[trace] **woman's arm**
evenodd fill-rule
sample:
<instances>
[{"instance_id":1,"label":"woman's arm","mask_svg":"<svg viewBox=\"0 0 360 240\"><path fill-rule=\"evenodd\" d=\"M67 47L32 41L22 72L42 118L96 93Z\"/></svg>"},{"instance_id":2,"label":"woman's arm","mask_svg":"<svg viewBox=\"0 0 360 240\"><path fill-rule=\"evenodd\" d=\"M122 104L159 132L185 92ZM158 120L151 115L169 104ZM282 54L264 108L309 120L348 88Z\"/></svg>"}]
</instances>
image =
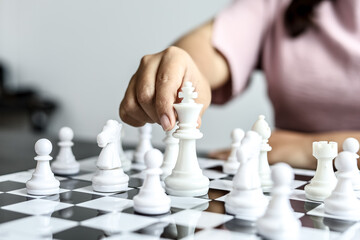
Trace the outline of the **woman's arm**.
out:
<instances>
[{"instance_id":1,"label":"woman's arm","mask_svg":"<svg viewBox=\"0 0 360 240\"><path fill-rule=\"evenodd\" d=\"M274 130L269 140L269 143L272 149L268 154L269 163L272 164L279 162L284 162L288 163L293 167L311 169L316 169L317 164L316 160L312 155L312 143L315 141L334 141L338 143L339 148L339 152L342 151L342 144L345 139L349 137L353 137L360 141L360 131L342 131L318 133L301 133L292 131L280 130ZM229 149L216 152L210 154L212 158L226 159L229 153Z\"/></svg>"}]
</instances>

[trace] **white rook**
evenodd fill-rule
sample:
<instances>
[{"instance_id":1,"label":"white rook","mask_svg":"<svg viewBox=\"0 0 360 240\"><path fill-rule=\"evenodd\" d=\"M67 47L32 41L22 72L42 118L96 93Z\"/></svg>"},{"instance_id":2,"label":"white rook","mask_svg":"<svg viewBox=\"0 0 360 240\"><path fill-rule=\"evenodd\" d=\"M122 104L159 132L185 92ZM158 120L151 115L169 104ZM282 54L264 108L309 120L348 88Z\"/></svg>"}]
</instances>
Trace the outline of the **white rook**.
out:
<instances>
[{"instance_id":1,"label":"white rook","mask_svg":"<svg viewBox=\"0 0 360 240\"><path fill-rule=\"evenodd\" d=\"M318 141L320 142L313 142L313 155L317 160L317 168L314 176L311 180L309 184L305 186L305 190L306 198L316 201L322 201L326 198L329 197L336 185L337 181L333 168L333 159L337 156L338 152L338 146L336 142Z\"/></svg>"}]
</instances>

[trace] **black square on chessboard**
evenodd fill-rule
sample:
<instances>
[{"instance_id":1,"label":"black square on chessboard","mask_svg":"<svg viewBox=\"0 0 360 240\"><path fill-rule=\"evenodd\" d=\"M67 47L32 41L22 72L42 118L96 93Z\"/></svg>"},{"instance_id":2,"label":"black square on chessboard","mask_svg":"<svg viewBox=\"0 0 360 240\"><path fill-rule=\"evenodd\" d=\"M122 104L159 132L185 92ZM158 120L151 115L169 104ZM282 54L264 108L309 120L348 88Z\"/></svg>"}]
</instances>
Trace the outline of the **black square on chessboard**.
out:
<instances>
[{"instance_id":1,"label":"black square on chessboard","mask_svg":"<svg viewBox=\"0 0 360 240\"><path fill-rule=\"evenodd\" d=\"M92 200L102 197L102 196L89 193L78 192L74 191L69 191L59 194L59 198L60 202L72 204L76 204Z\"/></svg>"},{"instance_id":2,"label":"black square on chessboard","mask_svg":"<svg viewBox=\"0 0 360 240\"><path fill-rule=\"evenodd\" d=\"M21 189L26 187L25 183L21 183L12 181L2 181L4 182L0 182L0 191L2 192L6 192L14 190Z\"/></svg>"},{"instance_id":3,"label":"black square on chessboard","mask_svg":"<svg viewBox=\"0 0 360 240\"><path fill-rule=\"evenodd\" d=\"M34 198L23 196L21 196L7 193L3 193L1 194L0 195L0 207L13 204L28 201L36 199Z\"/></svg>"},{"instance_id":4,"label":"black square on chessboard","mask_svg":"<svg viewBox=\"0 0 360 240\"><path fill-rule=\"evenodd\" d=\"M87 240L98 240L108 236L103 231L96 229L95 229L82 226L76 226L78 227L71 228L61 232L59 232L53 235L54 240L55 239L68 240L78 240L82 239Z\"/></svg>"},{"instance_id":5,"label":"black square on chessboard","mask_svg":"<svg viewBox=\"0 0 360 240\"><path fill-rule=\"evenodd\" d=\"M80 207L78 206L72 206L74 207L67 208L53 212L52 217L54 217L68 220L77 221L79 222L82 221L96 217L103 214L98 211L98 210Z\"/></svg>"},{"instance_id":6,"label":"black square on chessboard","mask_svg":"<svg viewBox=\"0 0 360 240\"><path fill-rule=\"evenodd\" d=\"M60 188L71 190L88 186L92 184L90 181L86 181L74 179L68 179L66 180L60 181Z\"/></svg>"},{"instance_id":7,"label":"black square on chessboard","mask_svg":"<svg viewBox=\"0 0 360 240\"><path fill-rule=\"evenodd\" d=\"M18 219L24 218L30 216L22 213L21 213L10 211L4 209L0 209L0 223L3 223ZM0 236L1 238L1 234Z\"/></svg>"},{"instance_id":8,"label":"black square on chessboard","mask_svg":"<svg viewBox=\"0 0 360 240\"><path fill-rule=\"evenodd\" d=\"M115 197L119 198L128 199L132 200L134 196L136 196L139 192L141 190L137 189L131 189L131 190L120 193L114 194L116 195L111 195L111 197Z\"/></svg>"}]
</instances>

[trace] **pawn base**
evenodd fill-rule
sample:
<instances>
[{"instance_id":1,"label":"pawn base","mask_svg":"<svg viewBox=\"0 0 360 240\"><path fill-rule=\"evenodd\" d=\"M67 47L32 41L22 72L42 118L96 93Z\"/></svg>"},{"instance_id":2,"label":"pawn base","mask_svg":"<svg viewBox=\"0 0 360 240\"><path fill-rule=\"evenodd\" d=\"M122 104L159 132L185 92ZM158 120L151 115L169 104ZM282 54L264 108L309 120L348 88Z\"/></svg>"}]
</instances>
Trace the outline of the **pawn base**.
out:
<instances>
[{"instance_id":1,"label":"pawn base","mask_svg":"<svg viewBox=\"0 0 360 240\"><path fill-rule=\"evenodd\" d=\"M133 209L134 207L135 212L148 215L160 215L168 213L170 210L170 198L164 199L166 201L152 201L154 202L148 201L141 201L135 196L133 200L134 202ZM160 203L158 202L163 202L163 204L157 204L155 203Z\"/></svg>"},{"instance_id":2,"label":"pawn base","mask_svg":"<svg viewBox=\"0 0 360 240\"><path fill-rule=\"evenodd\" d=\"M60 190L59 187L53 187L55 188L45 189L36 190L27 188L27 192L29 195L42 196L53 195L58 194Z\"/></svg>"},{"instance_id":3,"label":"pawn base","mask_svg":"<svg viewBox=\"0 0 360 240\"><path fill-rule=\"evenodd\" d=\"M262 218L257 221L257 229L259 234L267 239L280 240L298 239L299 234L301 226L301 224L299 220L294 217L290 219L286 219L286 221L282 221L279 219Z\"/></svg>"},{"instance_id":4,"label":"pawn base","mask_svg":"<svg viewBox=\"0 0 360 240\"><path fill-rule=\"evenodd\" d=\"M261 188L256 189L248 190L234 190L226 197L225 202L225 206L226 212L234 215L240 217L248 218L252 218L252 220L256 220L259 217L263 215L266 210L268 204L268 200L263 194Z\"/></svg>"},{"instance_id":5,"label":"pawn base","mask_svg":"<svg viewBox=\"0 0 360 240\"><path fill-rule=\"evenodd\" d=\"M61 175L73 175L79 173L80 169L80 164L77 162L76 162L69 164L62 164L56 161L55 160L51 166L51 170L52 168L53 173Z\"/></svg>"}]
</instances>

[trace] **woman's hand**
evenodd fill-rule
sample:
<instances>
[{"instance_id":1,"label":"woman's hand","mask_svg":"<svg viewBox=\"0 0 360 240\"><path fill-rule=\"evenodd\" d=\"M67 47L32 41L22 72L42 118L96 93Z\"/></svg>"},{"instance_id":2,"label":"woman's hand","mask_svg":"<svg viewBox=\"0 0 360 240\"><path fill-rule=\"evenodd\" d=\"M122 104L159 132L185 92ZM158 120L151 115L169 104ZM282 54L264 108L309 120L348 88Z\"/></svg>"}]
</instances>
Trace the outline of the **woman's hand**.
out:
<instances>
[{"instance_id":1,"label":"woman's hand","mask_svg":"<svg viewBox=\"0 0 360 240\"><path fill-rule=\"evenodd\" d=\"M126 123L136 127L144 125L146 123L159 123L166 131L171 130L174 126L176 121L176 117L173 104L179 101L177 94L184 81L190 81L198 94L196 102L204 105L200 116L209 105L211 100L211 92L210 85L200 71L190 55L187 52L180 48L172 46L159 53L144 56L141 61L137 71L130 80L125 96L121 103L119 112L122 120Z\"/></svg>"}]
</instances>

